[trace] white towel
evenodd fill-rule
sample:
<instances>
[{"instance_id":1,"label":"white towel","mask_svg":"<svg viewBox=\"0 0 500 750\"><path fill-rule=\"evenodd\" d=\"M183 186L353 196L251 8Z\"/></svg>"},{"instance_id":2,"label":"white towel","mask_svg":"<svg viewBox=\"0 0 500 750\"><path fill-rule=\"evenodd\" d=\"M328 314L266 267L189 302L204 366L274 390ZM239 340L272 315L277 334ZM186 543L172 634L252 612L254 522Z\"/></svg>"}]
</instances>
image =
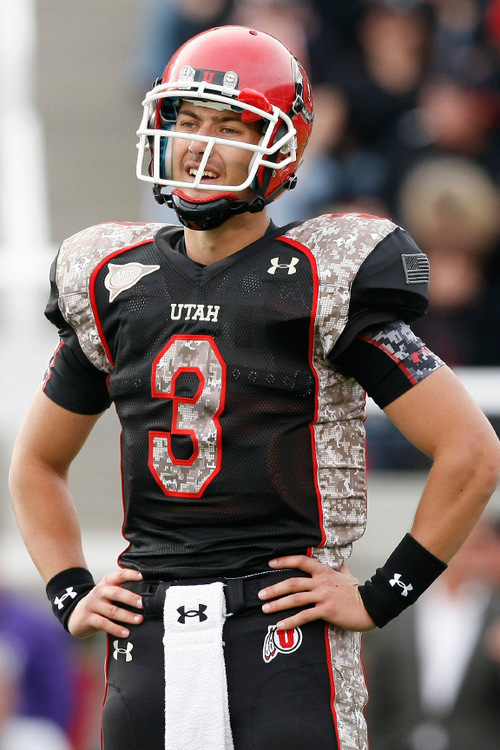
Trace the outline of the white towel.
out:
<instances>
[{"instance_id":1,"label":"white towel","mask_svg":"<svg viewBox=\"0 0 500 750\"><path fill-rule=\"evenodd\" d=\"M166 592L164 611L165 699L165 750L193 750L198 747L207 750L234 750L230 725L226 674L223 649L222 630L226 615L226 608L223 583L215 582L210 584L183 586L172 585Z\"/></svg>"}]
</instances>

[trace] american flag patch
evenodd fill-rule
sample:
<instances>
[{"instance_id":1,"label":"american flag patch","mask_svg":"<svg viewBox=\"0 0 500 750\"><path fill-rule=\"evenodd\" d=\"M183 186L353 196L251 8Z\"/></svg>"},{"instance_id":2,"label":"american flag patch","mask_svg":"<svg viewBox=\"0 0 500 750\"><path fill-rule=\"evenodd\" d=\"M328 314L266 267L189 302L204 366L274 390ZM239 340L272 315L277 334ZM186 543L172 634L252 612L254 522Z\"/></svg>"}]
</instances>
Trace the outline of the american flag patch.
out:
<instances>
[{"instance_id":1,"label":"american flag patch","mask_svg":"<svg viewBox=\"0 0 500 750\"><path fill-rule=\"evenodd\" d=\"M429 282L430 276L430 265L427 256L423 253L418 253L414 254L402 254L401 256L407 284L425 284Z\"/></svg>"}]
</instances>

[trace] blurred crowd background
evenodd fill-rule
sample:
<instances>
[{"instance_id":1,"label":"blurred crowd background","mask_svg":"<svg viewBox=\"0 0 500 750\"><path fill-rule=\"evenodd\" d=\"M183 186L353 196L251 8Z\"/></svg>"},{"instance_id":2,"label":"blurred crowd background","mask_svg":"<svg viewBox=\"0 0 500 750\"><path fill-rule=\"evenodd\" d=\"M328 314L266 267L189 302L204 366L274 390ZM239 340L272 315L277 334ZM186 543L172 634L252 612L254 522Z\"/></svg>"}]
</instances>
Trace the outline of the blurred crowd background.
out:
<instances>
[{"instance_id":1,"label":"blurred crowd background","mask_svg":"<svg viewBox=\"0 0 500 750\"><path fill-rule=\"evenodd\" d=\"M139 91L143 91L163 69L164 61L184 40L209 26L227 23L254 25L275 34L302 60L311 78L315 94L316 121L300 174L300 187L275 204L272 214L280 224L320 213L353 209L393 218L410 231L432 262L431 313L414 328L452 366L471 365L500 366L500 349L495 322L500 317L500 232L499 209L500 159L500 3L496 0L353 0L344 3L325 0L208 0L202 4L196 0L169 3L145 0L145 36L140 36L133 67Z\"/></svg>"},{"instance_id":2,"label":"blurred crowd background","mask_svg":"<svg viewBox=\"0 0 500 750\"><path fill-rule=\"evenodd\" d=\"M431 263L431 302L428 315L412 326L425 342L454 368L500 432L500 0L88 0L18 0L0 6L0 385L2 413L0 429L0 750L97 750L104 639L79 643L63 632L43 600L43 588L19 538L9 506L6 473L13 439L55 344L55 333L43 318L49 265L62 239L85 226L109 220L176 221L175 216L154 202L150 188L135 179L135 131L141 118L141 100L178 46L196 33L225 22L254 26L278 36L306 66L315 90L316 120L296 189L272 205L272 218L279 224L325 212L359 211L389 217L409 230ZM368 710L373 750L497 750L500 745L500 501L498 490L481 525L450 569L413 610L382 631L365 636L367 675L372 695ZM354 573L366 578L406 532L429 463L368 403L369 528L351 560ZM101 420L94 437L74 466L72 482L84 529L87 559L97 578L113 567L124 542L119 534L121 514L116 420L112 412Z\"/></svg>"}]
</instances>

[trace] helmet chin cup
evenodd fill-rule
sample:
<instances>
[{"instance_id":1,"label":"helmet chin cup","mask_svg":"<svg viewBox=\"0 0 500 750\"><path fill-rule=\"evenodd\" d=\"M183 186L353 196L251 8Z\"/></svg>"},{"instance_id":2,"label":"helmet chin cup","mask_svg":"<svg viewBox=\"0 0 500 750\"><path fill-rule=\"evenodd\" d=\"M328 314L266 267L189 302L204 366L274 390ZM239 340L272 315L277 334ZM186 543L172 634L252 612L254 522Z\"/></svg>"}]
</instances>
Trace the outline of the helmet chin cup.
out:
<instances>
[{"instance_id":1,"label":"helmet chin cup","mask_svg":"<svg viewBox=\"0 0 500 750\"><path fill-rule=\"evenodd\" d=\"M254 213L264 210L267 201L258 195L251 201L244 201L238 200L237 196L229 193L218 195L210 199L198 200L189 198L177 189L168 195L161 193L156 185L153 191L156 201L166 204L173 209L182 225L192 230L203 231L218 228L232 216L247 211Z\"/></svg>"},{"instance_id":2,"label":"helmet chin cup","mask_svg":"<svg viewBox=\"0 0 500 750\"><path fill-rule=\"evenodd\" d=\"M164 197L166 202L175 212L180 222L187 228L199 231L203 231L219 227L231 216L231 206L237 202L234 196L221 194L221 195L209 200L198 200L190 199L178 190L174 190L170 195Z\"/></svg>"}]
</instances>

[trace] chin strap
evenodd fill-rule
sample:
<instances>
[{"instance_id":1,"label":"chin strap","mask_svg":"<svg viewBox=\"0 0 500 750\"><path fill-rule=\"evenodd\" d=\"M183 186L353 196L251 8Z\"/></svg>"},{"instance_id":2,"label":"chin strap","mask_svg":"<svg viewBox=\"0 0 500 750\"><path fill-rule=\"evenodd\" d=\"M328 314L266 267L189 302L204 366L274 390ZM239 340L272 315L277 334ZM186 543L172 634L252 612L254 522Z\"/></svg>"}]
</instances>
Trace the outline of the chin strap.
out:
<instances>
[{"instance_id":1,"label":"chin strap","mask_svg":"<svg viewBox=\"0 0 500 750\"><path fill-rule=\"evenodd\" d=\"M232 216L244 212L257 213L261 211L283 191L283 186L266 198L257 195L250 201L244 201L238 200L236 195L229 193L220 195L208 200L196 200L189 198L177 189L168 194L162 194L160 185L154 185L153 192L156 201L161 204L165 204L174 210L181 224L190 229L201 231L217 228ZM295 187L296 177L292 177L285 189L291 189Z\"/></svg>"}]
</instances>

